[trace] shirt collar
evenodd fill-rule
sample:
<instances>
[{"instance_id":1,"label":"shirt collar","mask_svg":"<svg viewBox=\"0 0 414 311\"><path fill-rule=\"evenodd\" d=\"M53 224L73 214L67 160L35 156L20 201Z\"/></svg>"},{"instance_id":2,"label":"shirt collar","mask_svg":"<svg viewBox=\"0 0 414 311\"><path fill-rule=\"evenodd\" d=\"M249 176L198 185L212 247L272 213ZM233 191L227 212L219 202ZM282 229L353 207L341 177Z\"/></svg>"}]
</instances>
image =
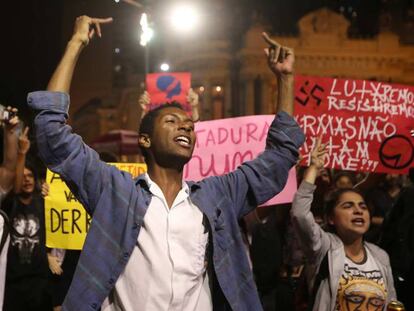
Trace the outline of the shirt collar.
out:
<instances>
[{"instance_id":1,"label":"shirt collar","mask_svg":"<svg viewBox=\"0 0 414 311\"><path fill-rule=\"evenodd\" d=\"M148 173L145 173L144 176L143 175L145 181L148 186L150 192L155 195L159 195L160 188L159 187L149 176ZM187 195L191 194L190 193L190 190L188 184L184 181L182 181L182 186L181 190L184 190Z\"/></svg>"}]
</instances>

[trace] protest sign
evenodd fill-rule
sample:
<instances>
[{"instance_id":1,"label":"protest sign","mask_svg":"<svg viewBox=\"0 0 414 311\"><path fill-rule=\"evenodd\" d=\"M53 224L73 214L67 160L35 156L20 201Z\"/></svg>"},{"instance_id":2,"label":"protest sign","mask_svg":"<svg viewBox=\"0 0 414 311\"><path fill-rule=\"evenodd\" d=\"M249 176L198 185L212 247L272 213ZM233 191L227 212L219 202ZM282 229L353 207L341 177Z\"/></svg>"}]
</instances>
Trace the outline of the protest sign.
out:
<instances>
[{"instance_id":1,"label":"protest sign","mask_svg":"<svg viewBox=\"0 0 414 311\"><path fill-rule=\"evenodd\" d=\"M260 115L258 116L250 116L200 122L195 124L195 131L197 136L197 140L192 159L186 166L184 170L184 179L197 181L209 176L215 176L225 174L234 170L242 163L253 159L265 149L265 144L268 130L274 118L274 115ZM274 198L267 202L266 205L286 203L292 201L295 192L297 188L295 171L294 169L290 172L287 184L282 192Z\"/></svg>"},{"instance_id":2,"label":"protest sign","mask_svg":"<svg viewBox=\"0 0 414 311\"><path fill-rule=\"evenodd\" d=\"M82 249L83 244L90 224L91 218L73 194L62 180L59 175L48 170L46 180L50 187L49 194L45 199L45 213L46 235L46 246L52 248L75 249ZM114 163L114 165L120 169L129 172L134 178L146 171L146 165L141 163Z\"/></svg>"},{"instance_id":3,"label":"protest sign","mask_svg":"<svg viewBox=\"0 0 414 311\"><path fill-rule=\"evenodd\" d=\"M309 164L309 153L313 148L316 137L323 135L323 141L327 143L328 156L327 167L344 170L374 172L395 173L403 174L407 173L409 168L413 166L414 152L414 146L410 131L414 126L414 87L387 83L359 80L349 80L315 77L295 76L295 118L304 131L307 138L302 150L305 165Z\"/></svg>"},{"instance_id":4,"label":"protest sign","mask_svg":"<svg viewBox=\"0 0 414 311\"><path fill-rule=\"evenodd\" d=\"M149 109L153 109L165 103L175 101L181 104L186 111L190 112L191 108L187 101L188 92L191 86L191 74L187 72L182 72L180 73L159 73L147 74L146 78L146 82L147 90L150 96L151 101Z\"/></svg>"}]
</instances>

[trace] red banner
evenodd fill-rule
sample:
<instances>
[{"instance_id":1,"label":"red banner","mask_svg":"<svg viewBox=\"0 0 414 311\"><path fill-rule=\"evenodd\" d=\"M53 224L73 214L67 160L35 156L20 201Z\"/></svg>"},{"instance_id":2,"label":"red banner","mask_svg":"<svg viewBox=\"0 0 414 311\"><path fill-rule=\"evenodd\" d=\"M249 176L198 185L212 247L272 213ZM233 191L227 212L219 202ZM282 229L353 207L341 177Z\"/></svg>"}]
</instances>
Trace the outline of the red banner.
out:
<instances>
[{"instance_id":1,"label":"red banner","mask_svg":"<svg viewBox=\"0 0 414 311\"><path fill-rule=\"evenodd\" d=\"M191 86L191 74L187 72L181 73L160 73L148 74L146 77L146 82L147 90L150 96L151 100L150 106L150 110L161 105L166 103L170 103L174 101L180 103L186 111L191 111L191 108L188 104L187 99L188 91Z\"/></svg>"},{"instance_id":2,"label":"red banner","mask_svg":"<svg viewBox=\"0 0 414 311\"><path fill-rule=\"evenodd\" d=\"M359 80L349 80L315 77L295 76L295 117L306 134L306 141L302 148L305 166L309 163L309 153L313 147L317 136L322 135L329 154L328 167L345 170L374 172L397 173L402 174L407 173L409 168L414 166L414 140L409 133L414 127L414 87L378 82Z\"/></svg>"}]
</instances>

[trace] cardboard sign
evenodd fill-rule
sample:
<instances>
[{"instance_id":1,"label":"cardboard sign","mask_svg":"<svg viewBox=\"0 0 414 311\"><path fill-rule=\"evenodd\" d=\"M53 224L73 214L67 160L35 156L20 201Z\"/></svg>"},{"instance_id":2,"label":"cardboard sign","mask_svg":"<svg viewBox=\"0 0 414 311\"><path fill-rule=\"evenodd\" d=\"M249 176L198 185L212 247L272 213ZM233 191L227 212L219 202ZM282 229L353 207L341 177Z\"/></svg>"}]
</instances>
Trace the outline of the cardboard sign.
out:
<instances>
[{"instance_id":1,"label":"cardboard sign","mask_svg":"<svg viewBox=\"0 0 414 311\"><path fill-rule=\"evenodd\" d=\"M309 154L315 143L316 137L323 135L323 141L327 143L328 156L327 167L344 170L406 174L414 164L414 141L410 134L410 130L414 129L414 87L378 82L359 80L349 80L315 77L295 76L295 118L304 131L307 138L302 150L305 165L309 164Z\"/></svg>"},{"instance_id":2,"label":"cardboard sign","mask_svg":"<svg viewBox=\"0 0 414 311\"><path fill-rule=\"evenodd\" d=\"M50 248L75 249L79 250L82 249L86 235L88 231L91 218L63 181L61 179L59 175L48 170L46 180L50 187L49 194L45 199L45 213L46 235L46 246ZM146 171L146 165L141 163L114 163L115 166L122 170L129 172L134 177L138 176Z\"/></svg>"},{"instance_id":3,"label":"cardboard sign","mask_svg":"<svg viewBox=\"0 0 414 311\"><path fill-rule=\"evenodd\" d=\"M186 111L190 112L191 108L187 101L188 92L191 86L191 74L187 72L181 73L160 73L148 74L146 77L146 82L147 90L150 96L151 101L150 106L150 110L168 102L169 103L174 101L180 103Z\"/></svg>"},{"instance_id":4,"label":"cardboard sign","mask_svg":"<svg viewBox=\"0 0 414 311\"><path fill-rule=\"evenodd\" d=\"M192 159L185 167L184 174L184 179L197 181L209 176L214 176L226 174L234 170L242 163L253 159L265 149L265 143L269 127L274 118L274 115L260 115L258 116L250 116L200 122L195 124L195 130L197 137L197 141ZM287 184L282 192L265 204L266 205L278 204L292 202L293 196L297 189L295 169L290 172Z\"/></svg>"}]
</instances>

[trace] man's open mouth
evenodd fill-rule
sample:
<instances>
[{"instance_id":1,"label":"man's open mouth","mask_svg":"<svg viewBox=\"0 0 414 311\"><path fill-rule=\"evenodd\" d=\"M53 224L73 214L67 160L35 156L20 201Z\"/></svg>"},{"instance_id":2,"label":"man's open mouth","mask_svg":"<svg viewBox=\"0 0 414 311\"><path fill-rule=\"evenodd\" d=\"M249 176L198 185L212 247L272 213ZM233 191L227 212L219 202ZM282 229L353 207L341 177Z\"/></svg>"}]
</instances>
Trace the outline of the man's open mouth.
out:
<instances>
[{"instance_id":1,"label":"man's open mouth","mask_svg":"<svg viewBox=\"0 0 414 311\"><path fill-rule=\"evenodd\" d=\"M184 147L189 148L191 147L191 139L188 137L181 135L177 137L176 136L175 140L179 145Z\"/></svg>"}]
</instances>

